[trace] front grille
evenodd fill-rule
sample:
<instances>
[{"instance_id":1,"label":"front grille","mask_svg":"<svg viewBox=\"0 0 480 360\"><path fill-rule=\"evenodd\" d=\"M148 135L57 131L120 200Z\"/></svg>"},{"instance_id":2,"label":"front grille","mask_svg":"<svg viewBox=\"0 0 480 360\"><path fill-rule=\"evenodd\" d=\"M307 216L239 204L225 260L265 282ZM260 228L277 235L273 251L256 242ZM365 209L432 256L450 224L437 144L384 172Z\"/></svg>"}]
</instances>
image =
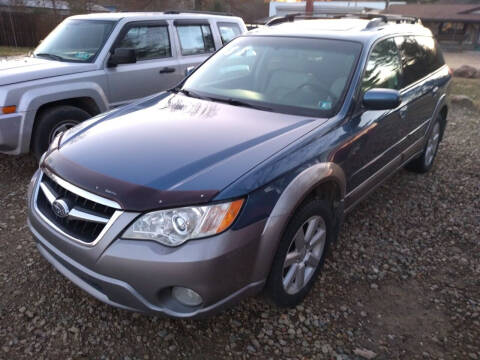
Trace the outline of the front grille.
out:
<instances>
[{"instance_id":1,"label":"front grille","mask_svg":"<svg viewBox=\"0 0 480 360\"><path fill-rule=\"evenodd\" d=\"M54 211L51 203L42 189L40 187L37 192L36 204L39 212L63 232L77 240L89 244L97 239L104 228L108 224L102 223L57 216ZM97 203L76 194L68 190L60 185L44 173L40 182L46 185L51 189L57 199L61 199L67 202L71 209L76 209L80 210L84 213L110 219L116 211L114 208Z\"/></svg>"}]
</instances>

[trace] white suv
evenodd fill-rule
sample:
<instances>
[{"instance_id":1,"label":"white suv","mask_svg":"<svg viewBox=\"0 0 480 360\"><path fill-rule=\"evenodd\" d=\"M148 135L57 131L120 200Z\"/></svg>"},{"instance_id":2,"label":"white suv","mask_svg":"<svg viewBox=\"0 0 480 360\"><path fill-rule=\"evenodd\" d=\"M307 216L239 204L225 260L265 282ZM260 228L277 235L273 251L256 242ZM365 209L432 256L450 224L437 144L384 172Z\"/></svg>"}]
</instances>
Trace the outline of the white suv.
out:
<instances>
[{"instance_id":1,"label":"white suv","mask_svg":"<svg viewBox=\"0 0 480 360\"><path fill-rule=\"evenodd\" d=\"M183 79L188 68L200 64L211 54L235 37L247 31L243 20L237 17L200 13L163 12L159 13L115 13L80 15L67 18L40 44L30 57L0 62L0 152L14 154L25 153L31 151L39 158L53 138L59 133L99 113L172 87Z\"/></svg>"}]
</instances>

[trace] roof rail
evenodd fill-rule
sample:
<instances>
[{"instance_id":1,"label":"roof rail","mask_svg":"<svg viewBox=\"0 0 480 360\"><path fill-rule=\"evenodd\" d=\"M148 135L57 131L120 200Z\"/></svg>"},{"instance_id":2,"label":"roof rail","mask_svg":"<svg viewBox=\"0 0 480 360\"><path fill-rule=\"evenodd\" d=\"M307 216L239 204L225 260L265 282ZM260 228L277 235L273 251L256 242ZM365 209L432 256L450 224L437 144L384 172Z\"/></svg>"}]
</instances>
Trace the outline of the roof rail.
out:
<instances>
[{"instance_id":1,"label":"roof rail","mask_svg":"<svg viewBox=\"0 0 480 360\"><path fill-rule=\"evenodd\" d=\"M365 28L366 30L378 27L389 22L393 22L397 24L405 23L410 24L421 24L421 20L419 18L407 16L395 15L377 14L377 16L371 19Z\"/></svg>"},{"instance_id":2,"label":"roof rail","mask_svg":"<svg viewBox=\"0 0 480 360\"><path fill-rule=\"evenodd\" d=\"M415 17L410 17L398 15L383 14L371 12L334 12L324 11L326 12L311 15L304 13L298 13L288 14L284 16L275 17L268 20L264 25L271 26L287 22L294 22L295 20L318 19L330 19L353 18L372 20L367 24L366 29L377 27L388 22L403 23L409 23L413 24L417 23L421 23L419 19Z\"/></svg>"},{"instance_id":3,"label":"roof rail","mask_svg":"<svg viewBox=\"0 0 480 360\"><path fill-rule=\"evenodd\" d=\"M206 11L186 10L167 10L162 12L165 14L172 15L185 13L190 14L201 14L212 15L231 16L236 16L232 14L225 12Z\"/></svg>"}]
</instances>

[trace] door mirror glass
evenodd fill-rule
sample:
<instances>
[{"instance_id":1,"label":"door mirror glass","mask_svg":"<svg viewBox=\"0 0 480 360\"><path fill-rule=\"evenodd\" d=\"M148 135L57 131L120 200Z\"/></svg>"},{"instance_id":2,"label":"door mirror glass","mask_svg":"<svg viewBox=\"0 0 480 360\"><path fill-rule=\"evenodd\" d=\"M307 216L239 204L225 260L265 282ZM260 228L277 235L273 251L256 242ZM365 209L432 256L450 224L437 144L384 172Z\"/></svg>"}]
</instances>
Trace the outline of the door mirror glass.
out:
<instances>
[{"instance_id":1,"label":"door mirror glass","mask_svg":"<svg viewBox=\"0 0 480 360\"><path fill-rule=\"evenodd\" d=\"M116 48L113 53L110 57L108 64L110 67L114 67L121 64L129 64L136 63L136 52L134 49L122 48Z\"/></svg>"},{"instance_id":2,"label":"door mirror glass","mask_svg":"<svg viewBox=\"0 0 480 360\"><path fill-rule=\"evenodd\" d=\"M363 104L367 110L385 110L394 109L398 107L401 103L401 96L399 91L390 89L380 89L376 88L367 91L363 97Z\"/></svg>"}]
</instances>

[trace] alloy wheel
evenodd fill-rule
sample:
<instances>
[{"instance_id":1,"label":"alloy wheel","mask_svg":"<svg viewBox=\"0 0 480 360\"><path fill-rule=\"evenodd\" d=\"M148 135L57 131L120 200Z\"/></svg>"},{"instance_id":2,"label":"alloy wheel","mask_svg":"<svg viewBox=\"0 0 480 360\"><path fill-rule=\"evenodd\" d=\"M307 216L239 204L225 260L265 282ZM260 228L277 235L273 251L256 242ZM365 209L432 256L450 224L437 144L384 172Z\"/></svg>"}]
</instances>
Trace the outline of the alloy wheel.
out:
<instances>
[{"instance_id":1,"label":"alloy wheel","mask_svg":"<svg viewBox=\"0 0 480 360\"><path fill-rule=\"evenodd\" d=\"M61 133L77 125L79 123L73 120L66 120L61 122L50 132L49 141L50 144L56 136Z\"/></svg>"},{"instance_id":2,"label":"alloy wheel","mask_svg":"<svg viewBox=\"0 0 480 360\"><path fill-rule=\"evenodd\" d=\"M322 217L317 215L311 217L306 221L302 225L298 230L293 238L286 256L283 267L283 275L282 280L284 290L291 295L298 293L308 284L320 262L325 248L326 238L326 224Z\"/></svg>"},{"instance_id":3,"label":"alloy wheel","mask_svg":"<svg viewBox=\"0 0 480 360\"><path fill-rule=\"evenodd\" d=\"M437 121L434 126L431 133L427 143L427 145L425 153L425 165L428 166L433 162L439 143L440 137L440 125L438 121Z\"/></svg>"}]
</instances>

